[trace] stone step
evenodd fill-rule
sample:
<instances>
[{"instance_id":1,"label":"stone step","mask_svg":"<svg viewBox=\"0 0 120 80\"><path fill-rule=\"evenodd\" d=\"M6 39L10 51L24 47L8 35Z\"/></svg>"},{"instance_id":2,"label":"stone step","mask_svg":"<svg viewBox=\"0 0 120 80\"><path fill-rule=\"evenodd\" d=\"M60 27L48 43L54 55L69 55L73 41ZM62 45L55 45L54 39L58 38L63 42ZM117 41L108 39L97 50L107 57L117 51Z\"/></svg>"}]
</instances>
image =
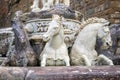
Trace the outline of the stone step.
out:
<instances>
[{"instance_id":1,"label":"stone step","mask_svg":"<svg viewBox=\"0 0 120 80\"><path fill-rule=\"evenodd\" d=\"M120 66L100 66L88 67L82 66L66 67L61 67L57 66L59 67L0 67L0 80L120 80Z\"/></svg>"}]
</instances>

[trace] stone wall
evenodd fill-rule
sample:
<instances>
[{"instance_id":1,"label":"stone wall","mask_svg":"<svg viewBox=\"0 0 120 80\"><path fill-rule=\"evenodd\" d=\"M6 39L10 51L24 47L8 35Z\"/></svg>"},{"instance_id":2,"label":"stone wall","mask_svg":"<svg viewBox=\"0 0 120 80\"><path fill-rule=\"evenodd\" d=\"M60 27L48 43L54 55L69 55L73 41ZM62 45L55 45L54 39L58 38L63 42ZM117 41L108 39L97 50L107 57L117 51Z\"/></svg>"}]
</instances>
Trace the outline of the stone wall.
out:
<instances>
[{"instance_id":1,"label":"stone wall","mask_svg":"<svg viewBox=\"0 0 120 80\"><path fill-rule=\"evenodd\" d=\"M71 0L71 6L72 8L81 12L84 14L86 19L90 17L94 17L94 16L98 17L102 17L107 19L111 21L109 22L116 24L120 24L120 0Z\"/></svg>"},{"instance_id":2,"label":"stone wall","mask_svg":"<svg viewBox=\"0 0 120 80\"><path fill-rule=\"evenodd\" d=\"M5 24L9 24L8 21L8 16L9 10L7 6L8 6L8 2L7 2L4 0L0 0L0 27L3 27L7 25Z\"/></svg>"}]
</instances>

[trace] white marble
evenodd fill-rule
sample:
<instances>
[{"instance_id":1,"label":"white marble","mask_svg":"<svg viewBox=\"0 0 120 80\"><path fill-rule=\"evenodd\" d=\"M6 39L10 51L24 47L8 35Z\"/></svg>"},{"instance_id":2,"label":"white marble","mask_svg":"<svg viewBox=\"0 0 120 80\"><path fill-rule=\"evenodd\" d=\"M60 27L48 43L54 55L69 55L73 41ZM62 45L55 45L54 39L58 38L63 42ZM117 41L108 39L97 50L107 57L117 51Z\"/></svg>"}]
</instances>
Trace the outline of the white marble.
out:
<instances>
[{"instance_id":1,"label":"white marble","mask_svg":"<svg viewBox=\"0 0 120 80\"><path fill-rule=\"evenodd\" d=\"M102 39L102 41L104 44L104 46L111 46L112 44L110 33L108 25L109 25L109 21L106 20L102 18L98 18L94 17L96 18L91 18L83 22L82 21L81 27L83 28L79 33L76 39L72 48L72 50L70 54L72 64L75 65L80 65L91 66L95 65L95 60L99 59L100 61L100 59L105 60L108 64L109 65L113 65L113 64L112 60L111 60L105 56L103 55L98 56L98 54L95 49L96 39L97 37Z\"/></svg>"},{"instance_id":2,"label":"white marble","mask_svg":"<svg viewBox=\"0 0 120 80\"><path fill-rule=\"evenodd\" d=\"M61 26L61 21L60 16L56 15L53 15L52 21L49 23L48 31L43 35L43 40L46 41L47 41L45 46L42 52L40 57L41 65L42 67L46 66L46 62L48 58L49 59L58 60L58 59L60 60L64 60L66 64L66 66L70 66L70 59L69 59L67 47L64 41L64 30L62 24Z\"/></svg>"}]
</instances>

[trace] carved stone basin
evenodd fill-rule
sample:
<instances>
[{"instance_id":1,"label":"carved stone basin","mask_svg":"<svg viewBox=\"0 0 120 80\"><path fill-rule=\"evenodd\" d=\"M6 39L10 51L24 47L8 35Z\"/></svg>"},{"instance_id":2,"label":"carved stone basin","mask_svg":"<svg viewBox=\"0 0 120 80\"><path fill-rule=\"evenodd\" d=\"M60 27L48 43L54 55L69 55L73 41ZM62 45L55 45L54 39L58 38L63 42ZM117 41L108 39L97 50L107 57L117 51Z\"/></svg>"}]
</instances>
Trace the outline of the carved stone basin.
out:
<instances>
[{"instance_id":1,"label":"carved stone basin","mask_svg":"<svg viewBox=\"0 0 120 80\"><path fill-rule=\"evenodd\" d=\"M0 67L0 80L8 80L6 79L13 80L17 80L15 79L20 80L85 80L83 79L88 80L112 80L110 79L115 80L119 80L120 78L120 66L95 66L91 67L79 66L63 67L59 67L57 66L55 67L43 67L45 68L39 67L27 67L29 68L23 67ZM2 35L4 32L5 34L7 30L10 35L11 31L12 33L11 28L7 29L1 29L1 45L2 45L2 41L4 41L3 35ZM7 57L0 57L0 64L5 58ZM5 39L6 37L10 38L12 36L6 35L4 35ZM27 24L32 23L33 23L32 20L31 22L27 22ZM34 32L33 36L35 34ZM50 21L49 19L48 21ZM68 33L67 31L66 33ZM8 41L7 43L9 43Z\"/></svg>"},{"instance_id":2,"label":"carved stone basin","mask_svg":"<svg viewBox=\"0 0 120 80\"><path fill-rule=\"evenodd\" d=\"M26 23L25 29L27 30L29 37L36 35L39 35L39 38L41 35L41 38L43 34L48 30L48 26L50 22L52 19L50 18L46 18L48 19L34 19L27 21L26 21L25 25ZM63 24L65 37L65 41L68 47L71 47L73 42L74 41L76 36L78 33L80 29L80 22L76 20L70 19L65 19L62 24ZM35 37L34 39L36 39Z\"/></svg>"}]
</instances>

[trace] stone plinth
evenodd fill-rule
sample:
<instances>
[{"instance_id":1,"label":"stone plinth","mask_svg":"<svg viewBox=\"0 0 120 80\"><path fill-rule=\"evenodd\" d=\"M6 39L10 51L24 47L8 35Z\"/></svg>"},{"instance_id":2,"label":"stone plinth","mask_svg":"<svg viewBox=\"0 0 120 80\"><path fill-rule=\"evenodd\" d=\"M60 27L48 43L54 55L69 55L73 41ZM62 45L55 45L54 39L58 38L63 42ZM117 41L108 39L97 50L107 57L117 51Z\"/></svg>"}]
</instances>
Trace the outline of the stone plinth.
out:
<instances>
[{"instance_id":1,"label":"stone plinth","mask_svg":"<svg viewBox=\"0 0 120 80\"><path fill-rule=\"evenodd\" d=\"M38 67L25 68L21 67L0 67L0 80L8 80L6 79L11 80L119 80L120 78L120 66L105 66L99 67L101 66L91 67L87 67L79 66L81 67L76 66L74 67L44 67L46 68Z\"/></svg>"}]
</instances>

